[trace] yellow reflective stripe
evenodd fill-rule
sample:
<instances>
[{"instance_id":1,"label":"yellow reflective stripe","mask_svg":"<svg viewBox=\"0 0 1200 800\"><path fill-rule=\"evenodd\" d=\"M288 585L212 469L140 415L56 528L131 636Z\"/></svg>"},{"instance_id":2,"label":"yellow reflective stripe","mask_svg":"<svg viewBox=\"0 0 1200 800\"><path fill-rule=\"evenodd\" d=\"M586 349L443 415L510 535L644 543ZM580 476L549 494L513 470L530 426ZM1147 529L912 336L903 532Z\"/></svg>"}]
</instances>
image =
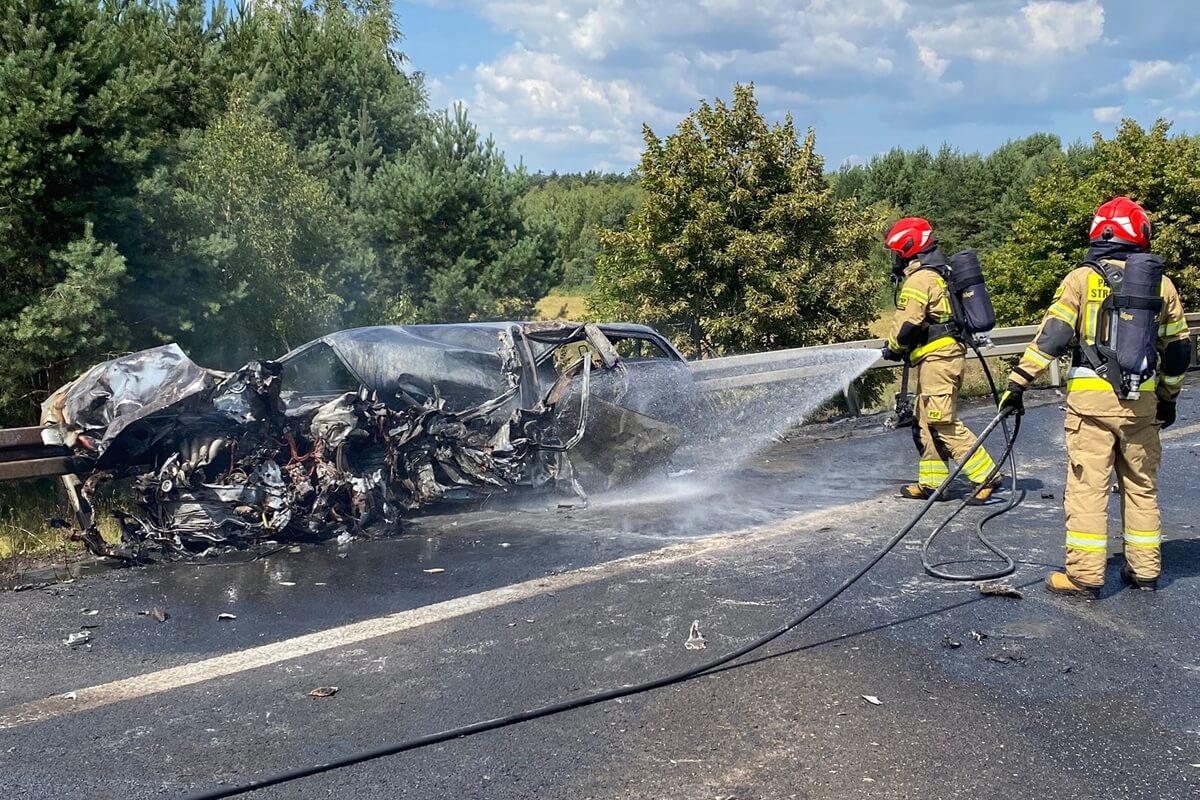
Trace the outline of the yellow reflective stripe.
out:
<instances>
[{"instance_id":1,"label":"yellow reflective stripe","mask_svg":"<svg viewBox=\"0 0 1200 800\"><path fill-rule=\"evenodd\" d=\"M927 294L911 287L906 287L901 290L899 297L901 300L914 299L924 304L928 303L929 299Z\"/></svg>"},{"instance_id":2,"label":"yellow reflective stripe","mask_svg":"<svg viewBox=\"0 0 1200 800\"><path fill-rule=\"evenodd\" d=\"M944 462L938 461L921 461L919 464L919 474L918 483L923 486L936 488L942 484L949 475L949 471L948 467Z\"/></svg>"},{"instance_id":3,"label":"yellow reflective stripe","mask_svg":"<svg viewBox=\"0 0 1200 800\"><path fill-rule=\"evenodd\" d=\"M1073 328L1078 320L1078 313L1066 305L1060 302L1056 302L1049 308L1049 314L1058 318L1065 322Z\"/></svg>"},{"instance_id":4,"label":"yellow reflective stripe","mask_svg":"<svg viewBox=\"0 0 1200 800\"><path fill-rule=\"evenodd\" d=\"M970 481L974 483L979 484L986 480L995 467L995 463L986 450L981 449L970 459L964 469L964 471Z\"/></svg>"},{"instance_id":5,"label":"yellow reflective stripe","mask_svg":"<svg viewBox=\"0 0 1200 800\"><path fill-rule=\"evenodd\" d=\"M1068 379L1067 384L1068 392L1077 391L1113 391L1113 386L1106 379L1098 377L1077 377ZM1156 389L1158 383L1152 378L1139 385L1139 391L1152 391Z\"/></svg>"},{"instance_id":6,"label":"yellow reflective stripe","mask_svg":"<svg viewBox=\"0 0 1200 800\"><path fill-rule=\"evenodd\" d=\"M1027 348L1023 356L1033 361L1043 368L1047 367L1050 363L1052 359L1048 356L1042 353L1034 346L1030 344Z\"/></svg>"},{"instance_id":7,"label":"yellow reflective stripe","mask_svg":"<svg viewBox=\"0 0 1200 800\"><path fill-rule=\"evenodd\" d=\"M1104 552L1107 548L1107 534L1096 534L1073 531L1067 531L1066 538L1066 545L1072 548L1089 552Z\"/></svg>"},{"instance_id":8,"label":"yellow reflective stripe","mask_svg":"<svg viewBox=\"0 0 1200 800\"><path fill-rule=\"evenodd\" d=\"M1174 322L1168 323L1159 327L1159 336L1161 337L1177 335L1188 331L1188 326L1185 320L1179 320Z\"/></svg>"},{"instance_id":9,"label":"yellow reflective stripe","mask_svg":"<svg viewBox=\"0 0 1200 800\"><path fill-rule=\"evenodd\" d=\"M1163 375L1161 379L1164 385L1173 387L1179 384L1184 380L1185 376L1181 375L1177 376Z\"/></svg>"},{"instance_id":10,"label":"yellow reflective stripe","mask_svg":"<svg viewBox=\"0 0 1200 800\"><path fill-rule=\"evenodd\" d=\"M1096 340L1096 332L1098 324L1099 305L1095 303L1089 303L1087 307L1087 314L1084 333L1084 339L1087 344L1094 344Z\"/></svg>"},{"instance_id":11,"label":"yellow reflective stripe","mask_svg":"<svg viewBox=\"0 0 1200 800\"><path fill-rule=\"evenodd\" d=\"M1144 531L1126 530L1124 533L1124 541L1127 547L1144 548L1156 548L1160 546L1162 541L1161 531Z\"/></svg>"},{"instance_id":12,"label":"yellow reflective stripe","mask_svg":"<svg viewBox=\"0 0 1200 800\"><path fill-rule=\"evenodd\" d=\"M916 348L912 352L912 360L918 360L930 353L955 344L957 340L951 336L945 336L934 340L926 344Z\"/></svg>"}]
</instances>

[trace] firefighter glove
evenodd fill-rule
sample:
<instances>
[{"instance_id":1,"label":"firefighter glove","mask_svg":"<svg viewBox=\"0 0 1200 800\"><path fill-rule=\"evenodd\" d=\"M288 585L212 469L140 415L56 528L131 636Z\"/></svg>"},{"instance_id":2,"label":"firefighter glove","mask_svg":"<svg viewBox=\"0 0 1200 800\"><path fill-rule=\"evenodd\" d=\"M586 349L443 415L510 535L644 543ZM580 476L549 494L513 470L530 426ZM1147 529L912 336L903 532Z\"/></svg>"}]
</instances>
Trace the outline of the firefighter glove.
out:
<instances>
[{"instance_id":1,"label":"firefighter glove","mask_svg":"<svg viewBox=\"0 0 1200 800\"><path fill-rule=\"evenodd\" d=\"M1000 410L1010 409L1015 415L1022 415L1024 412L1024 405L1023 396L1025 389L1020 385L1012 381L1010 381L1006 390L1001 393L998 406Z\"/></svg>"},{"instance_id":2,"label":"firefighter glove","mask_svg":"<svg viewBox=\"0 0 1200 800\"><path fill-rule=\"evenodd\" d=\"M1159 400L1157 407L1156 418L1164 429L1170 427L1176 420L1176 401Z\"/></svg>"},{"instance_id":3,"label":"firefighter glove","mask_svg":"<svg viewBox=\"0 0 1200 800\"><path fill-rule=\"evenodd\" d=\"M886 361L902 362L904 359L904 355L893 350L889 346L885 345L881 350L881 358Z\"/></svg>"}]
</instances>

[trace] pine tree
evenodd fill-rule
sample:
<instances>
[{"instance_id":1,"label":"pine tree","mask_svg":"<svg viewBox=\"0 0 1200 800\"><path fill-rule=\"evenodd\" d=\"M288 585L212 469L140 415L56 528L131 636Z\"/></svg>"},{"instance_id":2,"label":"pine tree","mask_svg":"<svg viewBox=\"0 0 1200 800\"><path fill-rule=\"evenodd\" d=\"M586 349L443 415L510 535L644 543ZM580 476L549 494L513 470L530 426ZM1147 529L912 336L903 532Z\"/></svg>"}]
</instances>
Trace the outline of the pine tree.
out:
<instances>
[{"instance_id":1,"label":"pine tree","mask_svg":"<svg viewBox=\"0 0 1200 800\"><path fill-rule=\"evenodd\" d=\"M558 281L561 273L552 262L554 241L551 232L526 219L519 202L527 184L523 171L511 171L490 137L483 141L462 106L434 116L431 133L405 156L382 167L370 189L368 233L381 250L381 267L375 281L375 306L391 321L443 322L519 318L532 314L534 304Z\"/></svg>"}]
</instances>

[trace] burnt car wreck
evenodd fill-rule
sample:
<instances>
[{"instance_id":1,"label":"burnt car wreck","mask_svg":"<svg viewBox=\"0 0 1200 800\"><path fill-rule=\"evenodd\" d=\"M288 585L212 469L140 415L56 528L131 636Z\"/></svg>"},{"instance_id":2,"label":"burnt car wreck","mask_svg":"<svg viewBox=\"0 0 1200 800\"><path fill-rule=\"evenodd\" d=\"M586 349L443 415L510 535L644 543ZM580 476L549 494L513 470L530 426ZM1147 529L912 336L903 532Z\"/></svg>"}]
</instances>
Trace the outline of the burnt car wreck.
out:
<instances>
[{"instance_id":1,"label":"burnt car wreck","mask_svg":"<svg viewBox=\"0 0 1200 800\"><path fill-rule=\"evenodd\" d=\"M184 557L267 541L314 540L342 535L395 532L406 513L453 502L476 503L517 490L550 492L580 498L663 467L682 440L677 420L687 419L696 394L687 363L662 336L644 326L520 322L360 328L329 334L272 361L254 361L229 374L195 365L176 344L154 348L97 365L47 399L42 408L43 441L68 448L85 467L66 480L88 546L95 554L136 562L156 553ZM103 482L132 477L135 508L115 511L122 533L120 544L103 540L95 523L94 494Z\"/></svg>"}]
</instances>

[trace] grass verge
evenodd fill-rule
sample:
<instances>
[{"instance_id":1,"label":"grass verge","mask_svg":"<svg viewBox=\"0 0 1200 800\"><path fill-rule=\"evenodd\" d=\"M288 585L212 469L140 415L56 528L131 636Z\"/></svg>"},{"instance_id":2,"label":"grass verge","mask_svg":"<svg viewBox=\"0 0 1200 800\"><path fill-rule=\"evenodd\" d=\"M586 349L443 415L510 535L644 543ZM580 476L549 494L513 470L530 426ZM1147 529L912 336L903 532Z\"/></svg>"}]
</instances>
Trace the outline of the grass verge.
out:
<instances>
[{"instance_id":1,"label":"grass verge","mask_svg":"<svg viewBox=\"0 0 1200 800\"><path fill-rule=\"evenodd\" d=\"M74 524L70 512L58 491L57 480L46 479L0 485L0 560L26 557L39 558L78 553L82 546L68 540L64 529L49 526L49 519L60 518ZM119 541L120 534L109 512L116 506L125 505L122 488L116 487L102 493L97 499L97 519L102 535L110 541Z\"/></svg>"}]
</instances>

